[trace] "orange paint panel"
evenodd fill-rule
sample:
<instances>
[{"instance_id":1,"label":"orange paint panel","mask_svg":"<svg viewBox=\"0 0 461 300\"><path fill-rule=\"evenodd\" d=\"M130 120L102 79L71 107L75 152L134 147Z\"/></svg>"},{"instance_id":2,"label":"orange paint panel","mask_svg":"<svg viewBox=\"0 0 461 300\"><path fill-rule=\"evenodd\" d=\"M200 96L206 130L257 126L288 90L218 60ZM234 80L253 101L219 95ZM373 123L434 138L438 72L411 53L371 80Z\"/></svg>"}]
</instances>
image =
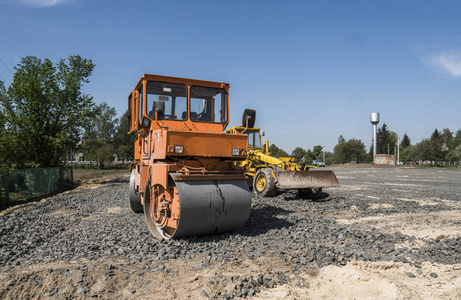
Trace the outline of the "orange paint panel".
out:
<instances>
[{"instance_id":1,"label":"orange paint panel","mask_svg":"<svg viewBox=\"0 0 461 300\"><path fill-rule=\"evenodd\" d=\"M137 184L139 184L139 190L140 194L143 194L148 180L148 173L149 165L138 165L138 170L137 174L136 179Z\"/></svg>"},{"instance_id":2,"label":"orange paint panel","mask_svg":"<svg viewBox=\"0 0 461 300\"><path fill-rule=\"evenodd\" d=\"M158 184L165 188L167 187L168 180L168 176L169 164L162 163L158 162L160 163L152 164L151 184L154 185Z\"/></svg>"},{"instance_id":3,"label":"orange paint panel","mask_svg":"<svg viewBox=\"0 0 461 300\"><path fill-rule=\"evenodd\" d=\"M246 157L241 155L237 156L232 156L232 148L247 149L247 135L216 134L210 133L191 132L171 131L166 132L154 131L153 138L155 145L154 159L165 159L167 148L170 145L176 146L177 145L184 146L184 154L169 153L168 155L183 156L221 157L226 158L237 158L241 159Z\"/></svg>"}]
</instances>

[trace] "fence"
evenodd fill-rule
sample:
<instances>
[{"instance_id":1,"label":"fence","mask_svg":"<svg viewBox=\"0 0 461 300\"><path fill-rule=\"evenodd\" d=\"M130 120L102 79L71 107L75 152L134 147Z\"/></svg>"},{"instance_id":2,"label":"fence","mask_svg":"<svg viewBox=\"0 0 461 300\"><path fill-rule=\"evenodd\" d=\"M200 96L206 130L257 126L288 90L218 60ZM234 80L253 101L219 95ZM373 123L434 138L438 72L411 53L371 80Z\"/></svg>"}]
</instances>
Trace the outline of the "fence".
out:
<instances>
[{"instance_id":1,"label":"fence","mask_svg":"<svg viewBox=\"0 0 461 300\"><path fill-rule=\"evenodd\" d=\"M72 168L35 168L33 169L11 170L0 170L0 206L10 206L15 202L16 202L62 191L73 188L73 172Z\"/></svg>"},{"instance_id":2,"label":"fence","mask_svg":"<svg viewBox=\"0 0 461 300\"><path fill-rule=\"evenodd\" d=\"M424 160L426 161L421 160L419 161L408 161L403 164L408 165L423 165L442 166L460 166L461 164L461 162L459 161L434 161Z\"/></svg>"}]
</instances>

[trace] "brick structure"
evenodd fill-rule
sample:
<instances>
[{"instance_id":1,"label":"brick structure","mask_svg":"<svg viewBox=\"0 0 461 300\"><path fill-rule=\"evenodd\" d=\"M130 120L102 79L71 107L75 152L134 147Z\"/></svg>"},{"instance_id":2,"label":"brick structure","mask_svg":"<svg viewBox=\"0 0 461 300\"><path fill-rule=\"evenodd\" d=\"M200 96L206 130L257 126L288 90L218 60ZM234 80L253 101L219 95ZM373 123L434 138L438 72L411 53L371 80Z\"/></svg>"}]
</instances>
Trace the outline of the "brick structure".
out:
<instances>
[{"instance_id":1,"label":"brick structure","mask_svg":"<svg viewBox=\"0 0 461 300\"><path fill-rule=\"evenodd\" d=\"M380 154L376 154L374 162L374 164L389 165L395 165L396 159L394 155Z\"/></svg>"}]
</instances>

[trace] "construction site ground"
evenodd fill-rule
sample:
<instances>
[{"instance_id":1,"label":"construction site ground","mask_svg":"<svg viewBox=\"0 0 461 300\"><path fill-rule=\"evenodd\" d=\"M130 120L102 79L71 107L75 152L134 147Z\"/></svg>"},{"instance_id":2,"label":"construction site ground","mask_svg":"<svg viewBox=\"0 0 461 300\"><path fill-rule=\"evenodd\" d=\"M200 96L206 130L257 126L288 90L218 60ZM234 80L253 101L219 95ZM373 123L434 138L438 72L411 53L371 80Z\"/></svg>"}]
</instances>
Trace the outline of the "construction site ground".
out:
<instances>
[{"instance_id":1,"label":"construction site ground","mask_svg":"<svg viewBox=\"0 0 461 300\"><path fill-rule=\"evenodd\" d=\"M267 299L461 299L461 169L450 169L389 167L385 168L333 167L341 187L325 189L320 199L313 201L300 199L295 191L285 191L272 198L253 197L251 215L245 227L231 233L202 237L191 237L169 241L157 241L148 231L143 215L131 212L128 201L128 175L105 174L103 179L89 181L74 190L50 197L39 202L14 207L0 213L0 299L230 299L234 298Z\"/></svg>"}]
</instances>

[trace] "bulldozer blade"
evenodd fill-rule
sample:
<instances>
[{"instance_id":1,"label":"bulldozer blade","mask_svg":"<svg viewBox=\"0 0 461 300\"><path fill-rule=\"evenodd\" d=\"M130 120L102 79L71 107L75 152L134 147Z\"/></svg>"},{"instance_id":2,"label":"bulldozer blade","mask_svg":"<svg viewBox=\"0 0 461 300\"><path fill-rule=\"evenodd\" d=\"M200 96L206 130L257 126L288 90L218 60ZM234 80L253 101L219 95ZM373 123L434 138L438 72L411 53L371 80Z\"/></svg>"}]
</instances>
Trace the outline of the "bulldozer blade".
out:
<instances>
[{"instance_id":1,"label":"bulldozer blade","mask_svg":"<svg viewBox=\"0 0 461 300\"><path fill-rule=\"evenodd\" d=\"M274 171L277 179L277 187L283 189L313 188L335 187L340 185L333 171L329 170L309 170L307 171Z\"/></svg>"}]
</instances>

